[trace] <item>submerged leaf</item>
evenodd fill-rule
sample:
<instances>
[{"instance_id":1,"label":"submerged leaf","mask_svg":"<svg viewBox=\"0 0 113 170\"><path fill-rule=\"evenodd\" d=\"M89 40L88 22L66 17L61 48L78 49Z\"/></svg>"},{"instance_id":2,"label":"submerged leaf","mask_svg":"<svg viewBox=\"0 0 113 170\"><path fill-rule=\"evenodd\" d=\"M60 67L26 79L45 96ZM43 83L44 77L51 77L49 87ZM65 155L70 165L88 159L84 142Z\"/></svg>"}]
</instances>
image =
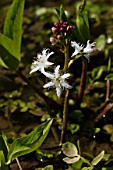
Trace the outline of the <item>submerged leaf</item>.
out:
<instances>
[{"instance_id":1,"label":"submerged leaf","mask_svg":"<svg viewBox=\"0 0 113 170\"><path fill-rule=\"evenodd\" d=\"M65 155L69 157L71 157L78 156L78 152L77 148L73 143L67 142L63 144L63 146L62 150Z\"/></svg>"},{"instance_id":2,"label":"submerged leaf","mask_svg":"<svg viewBox=\"0 0 113 170\"><path fill-rule=\"evenodd\" d=\"M63 161L67 163L67 164L71 164L76 162L79 161L80 157L81 156L79 156L71 158L67 157L63 158Z\"/></svg>"},{"instance_id":3,"label":"submerged leaf","mask_svg":"<svg viewBox=\"0 0 113 170\"><path fill-rule=\"evenodd\" d=\"M95 157L91 163L93 166L97 165L101 160L103 157L105 153L105 151L102 151L99 155Z\"/></svg>"}]
</instances>

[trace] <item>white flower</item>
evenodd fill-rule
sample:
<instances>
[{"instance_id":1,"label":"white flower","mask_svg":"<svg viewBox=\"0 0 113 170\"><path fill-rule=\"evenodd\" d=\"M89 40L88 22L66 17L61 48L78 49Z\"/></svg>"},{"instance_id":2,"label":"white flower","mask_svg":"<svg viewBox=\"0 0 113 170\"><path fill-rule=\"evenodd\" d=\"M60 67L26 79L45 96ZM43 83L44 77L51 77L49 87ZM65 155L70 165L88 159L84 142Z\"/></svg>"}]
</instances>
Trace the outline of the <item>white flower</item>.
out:
<instances>
[{"instance_id":1,"label":"white flower","mask_svg":"<svg viewBox=\"0 0 113 170\"><path fill-rule=\"evenodd\" d=\"M90 40L89 41L88 39L87 44L86 46L83 50L84 53L88 53L88 54L96 50L95 45L96 42L94 42L90 44L89 42Z\"/></svg>"},{"instance_id":2,"label":"white flower","mask_svg":"<svg viewBox=\"0 0 113 170\"><path fill-rule=\"evenodd\" d=\"M37 71L38 70L43 73L46 71L44 69L50 66L51 65L55 64L53 63L48 61L48 60L50 56L51 55L55 52L50 52L49 54L48 50L50 49L45 49L42 51L42 55L41 53L37 54L37 58L36 59L32 64L30 74Z\"/></svg>"},{"instance_id":3,"label":"white flower","mask_svg":"<svg viewBox=\"0 0 113 170\"><path fill-rule=\"evenodd\" d=\"M61 76L59 72L60 66L59 64L55 69L54 73L53 74L45 72L44 75L50 79L52 80L43 86L44 88L55 87L56 88L56 92L59 99L61 95L61 93L63 88L69 89L73 88L66 82L65 78L66 79L71 75L68 73L62 75Z\"/></svg>"},{"instance_id":4,"label":"white flower","mask_svg":"<svg viewBox=\"0 0 113 170\"><path fill-rule=\"evenodd\" d=\"M74 49L75 47L75 50L73 54L71 55L73 56L78 54L83 48L83 47L84 46L80 45L74 41L71 41L71 45Z\"/></svg>"}]
</instances>

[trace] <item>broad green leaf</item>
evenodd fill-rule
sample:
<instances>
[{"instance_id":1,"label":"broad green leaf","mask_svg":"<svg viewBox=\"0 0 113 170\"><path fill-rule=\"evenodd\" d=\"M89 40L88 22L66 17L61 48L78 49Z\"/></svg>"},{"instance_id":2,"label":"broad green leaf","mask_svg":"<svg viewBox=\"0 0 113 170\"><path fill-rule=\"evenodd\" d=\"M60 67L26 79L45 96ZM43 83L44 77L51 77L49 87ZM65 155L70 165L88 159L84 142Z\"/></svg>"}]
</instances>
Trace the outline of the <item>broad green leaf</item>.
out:
<instances>
[{"instance_id":1,"label":"broad green leaf","mask_svg":"<svg viewBox=\"0 0 113 170\"><path fill-rule=\"evenodd\" d=\"M7 157L8 151L8 149L7 138L4 133L0 132L0 150L2 150L6 160Z\"/></svg>"},{"instance_id":2,"label":"broad green leaf","mask_svg":"<svg viewBox=\"0 0 113 170\"><path fill-rule=\"evenodd\" d=\"M63 161L67 163L67 164L71 164L76 162L79 161L80 157L79 155L76 157L71 158L67 157L63 158Z\"/></svg>"},{"instance_id":3,"label":"broad green leaf","mask_svg":"<svg viewBox=\"0 0 113 170\"><path fill-rule=\"evenodd\" d=\"M93 166L97 165L102 159L105 153L105 151L102 151L99 155L95 157L91 163Z\"/></svg>"},{"instance_id":4,"label":"broad green leaf","mask_svg":"<svg viewBox=\"0 0 113 170\"><path fill-rule=\"evenodd\" d=\"M4 155L2 150L0 150L0 169L3 170L8 170L8 168L6 164Z\"/></svg>"},{"instance_id":5,"label":"broad green leaf","mask_svg":"<svg viewBox=\"0 0 113 170\"><path fill-rule=\"evenodd\" d=\"M76 21L77 31L76 29L77 33L76 31L77 37L77 39L81 42L85 42L90 39L90 37L89 24L87 11L85 9L85 4L86 6L85 2L84 0L84 2L79 8L79 10L77 14Z\"/></svg>"},{"instance_id":6,"label":"broad green leaf","mask_svg":"<svg viewBox=\"0 0 113 170\"><path fill-rule=\"evenodd\" d=\"M78 151L76 147L73 143L67 142L63 144L63 146L62 150L65 155L69 157L79 156L78 155Z\"/></svg>"},{"instance_id":7,"label":"broad green leaf","mask_svg":"<svg viewBox=\"0 0 113 170\"><path fill-rule=\"evenodd\" d=\"M21 47L22 31L22 22L23 18L24 4L25 0L13 0L13 2L9 9L9 10L7 14L7 18L6 16L3 32L5 34L0 34L0 65L7 68L12 69L16 69L18 67L20 60L20 51Z\"/></svg>"},{"instance_id":8,"label":"broad green leaf","mask_svg":"<svg viewBox=\"0 0 113 170\"><path fill-rule=\"evenodd\" d=\"M105 80L113 80L113 73L109 74L105 77Z\"/></svg>"},{"instance_id":9,"label":"broad green leaf","mask_svg":"<svg viewBox=\"0 0 113 170\"><path fill-rule=\"evenodd\" d=\"M22 26L23 16L24 6L25 0L13 0L13 2L8 11L7 16L5 20L4 28L3 33L7 36L13 40L14 40L16 51L17 49L17 54L18 52L19 54L21 45L22 31Z\"/></svg>"},{"instance_id":10,"label":"broad green leaf","mask_svg":"<svg viewBox=\"0 0 113 170\"><path fill-rule=\"evenodd\" d=\"M0 65L5 66L8 68L12 69L16 69L19 63L20 58L20 54L17 53L15 47L14 41L6 36L0 33Z\"/></svg>"},{"instance_id":11,"label":"broad green leaf","mask_svg":"<svg viewBox=\"0 0 113 170\"><path fill-rule=\"evenodd\" d=\"M38 126L36 129L26 136L22 138L16 139L12 144L9 150L8 157L8 159L7 164L8 164L13 160L18 157L32 152L39 148L45 139L49 131L50 127L52 123L52 120L48 120L48 121Z\"/></svg>"}]
</instances>

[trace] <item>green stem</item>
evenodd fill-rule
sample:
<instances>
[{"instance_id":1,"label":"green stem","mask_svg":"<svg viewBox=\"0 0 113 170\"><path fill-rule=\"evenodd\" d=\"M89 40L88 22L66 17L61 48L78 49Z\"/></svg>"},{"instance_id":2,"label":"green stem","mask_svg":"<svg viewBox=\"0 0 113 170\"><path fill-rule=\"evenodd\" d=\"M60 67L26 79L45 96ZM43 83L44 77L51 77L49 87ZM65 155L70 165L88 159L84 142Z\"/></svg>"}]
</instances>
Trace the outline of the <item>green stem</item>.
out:
<instances>
[{"instance_id":1,"label":"green stem","mask_svg":"<svg viewBox=\"0 0 113 170\"><path fill-rule=\"evenodd\" d=\"M64 73L67 72L68 68L69 56L69 46L67 45L64 50L65 56L64 66L63 71Z\"/></svg>"},{"instance_id":2,"label":"green stem","mask_svg":"<svg viewBox=\"0 0 113 170\"><path fill-rule=\"evenodd\" d=\"M69 91L70 90L66 89L64 101L63 115L62 129L61 134L61 139L60 143L61 145L64 141L65 143L65 138L67 127L68 113L69 97Z\"/></svg>"},{"instance_id":3,"label":"green stem","mask_svg":"<svg viewBox=\"0 0 113 170\"><path fill-rule=\"evenodd\" d=\"M67 88L65 91L64 103L63 110L63 120L62 125L61 138L60 143L61 145L64 141L65 143L65 138L67 127L68 112L69 98L69 91ZM68 69L69 52L69 48L68 45L66 46L65 47L65 51L64 49L65 57L64 65L63 72L66 73Z\"/></svg>"}]
</instances>

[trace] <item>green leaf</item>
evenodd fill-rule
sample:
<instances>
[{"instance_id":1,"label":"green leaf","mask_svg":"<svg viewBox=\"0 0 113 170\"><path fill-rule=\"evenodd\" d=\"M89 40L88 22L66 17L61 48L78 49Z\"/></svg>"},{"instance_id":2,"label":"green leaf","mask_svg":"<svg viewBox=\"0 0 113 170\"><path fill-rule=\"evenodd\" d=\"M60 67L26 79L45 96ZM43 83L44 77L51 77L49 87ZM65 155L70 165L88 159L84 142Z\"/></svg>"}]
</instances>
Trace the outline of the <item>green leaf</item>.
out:
<instances>
[{"instance_id":1,"label":"green leaf","mask_svg":"<svg viewBox=\"0 0 113 170\"><path fill-rule=\"evenodd\" d=\"M81 169L83 162L81 159L80 160L72 164L71 166L73 170L81 170Z\"/></svg>"},{"instance_id":2,"label":"green leaf","mask_svg":"<svg viewBox=\"0 0 113 170\"><path fill-rule=\"evenodd\" d=\"M109 74L105 77L105 80L113 80L113 73Z\"/></svg>"},{"instance_id":3,"label":"green leaf","mask_svg":"<svg viewBox=\"0 0 113 170\"><path fill-rule=\"evenodd\" d=\"M22 22L23 18L24 4L25 0L14 0L8 11L4 26L3 33L5 34L0 34L0 65L7 68L12 69L16 69L18 66L21 58L20 53L21 46L22 32Z\"/></svg>"},{"instance_id":4,"label":"green leaf","mask_svg":"<svg viewBox=\"0 0 113 170\"><path fill-rule=\"evenodd\" d=\"M90 39L90 35L89 24L87 11L83 8L82 7L82 11L80 8L77 14L76 21L76 25L77 27L75 31L76 31L77 39L81 42L85 42Z\"/></svg>"},{"instance_id":5,"label":"green leaf","mask_svg":"<svg viewBox=\"0 0 113 170\"><path fill-rule=\"evenodd\" d=\"M14 41L6 36L0 33L0 65L4 66L11 69L16 69L19 63L20 58L20 54L17 53L15 47Z\"/></svg>"},{"instance_id":6,"label":"green leaf","mask_svg":"<svg viewBox=\"0 0 113 170\"><path fill-rule=\"evenodd\" d=\"M49 165L43 168L41 169L44 170L54 170L53 167L53 165Z\"/></svg>"},{"instance_id":7,"label":"green leaf","mask_svg":"<svg viewBox=\"0 0 113 170\"><path fill-rule=\"evenodd\" d=\"M94 68L91 74L93 79L94 80L98 80L102 75L102 74L105 69L103 66L99 66L99 67Z\"/></svg>"},{"instance_id":8,"label":"green leaf","mask_svg":"<svg viewBox=\"0 0 113 170\"><path fill-rule=\"evenodd\" d=\"M65 155L69 157L71 157L78 156L78 152L77 148L73 143L67 142L63 144L63 146L62 150Z\"/></svg>"},{"instance_id":9,"label":"green leaf","mask_svg":"<svg viewBox=\"0 0 113 170\"><path fill-rule=\"evenodd\" d=\"M62 5L61 4L60 9L56 9L57 13L59 17L60 22L61 21L65 21L64 22L68 20Z\"/></svg>"},{"instance_id":10,"label":"green leaf","mask_svg":"<svg viewBox=\"0 0 113 170\"><path fill-rule=\"evenodd\" d=\"M91 163L93 166L97 165L101 160L103 157L105 153L105 151L102 151L99 155L95 157Z\"/></svg>"},{"instance_id":11,"label":"green leaf","mask_svg":"<svg viewBox=\"0 0 113 170\"><path fill-rule=\"evenodd\" d=\"M9 150L8 157L8 159L7 164L8 164L13 160L18 157L32 152L39 148L45 139L49 131L50 127L52 123L52 120L48 120L48 121L38 126L36 129L26 136L22 138L16 139L12 144Z\"/></svg>"},{"instance_id":12,"label":"green leaf","mask_svg":"<svg viewBox=\"0 0 113 170\"><path fill-rule=\"evenodd\" d=\"M4 155L2 150L0 150L0 169L3 170L8 170L8 168L6 164Z\"/></svg>"},{"instance_id":13,"label":"green leaf","mask_svg":"<svg viewBox=\"0 0 113 170\"><path fill-rule=\"evenodd\" d=\"M13 40L14 40L16 51L17 49L17 53L20 53L21 42L22 34L22 26L23 16L24 6L25 0L13 0L13 2L8 11L7 16L5 20L4 28L3 32L5 35Z\"/></svg>"},{"instance_id":14,"label":"green leaf","mask_svg":"<svg viewBox=\"0 0 113 170\"><path fill-rule=\"evenodd\" d=\"M108 73L111 69L111 57L109 57L108 64L108 69L107 67L108 71Z\"/></svg>"},{"instance_id":15,"label":"green leaf","mask_svg":"<svg viewBox=\"0 0 113 170\"><path fill-rule=\"evenodd\" d=\"M79 155L76 157L71 158L67 157L63 158L63 161L67 163L67 164L71 164L76 162L79 161L80 157Z\"/></svg>"},{"instance_id":16,"label":"green leaf","mask_svg":"<svg viewBox=\"0 0 113 170\"><path fill-rule=\"evenodd\" d=\"M6 160L7 157L8 151L8 149L7 138L4 133L0 132L0 150L2 150Z\"/></svg>"}]
</instances>

